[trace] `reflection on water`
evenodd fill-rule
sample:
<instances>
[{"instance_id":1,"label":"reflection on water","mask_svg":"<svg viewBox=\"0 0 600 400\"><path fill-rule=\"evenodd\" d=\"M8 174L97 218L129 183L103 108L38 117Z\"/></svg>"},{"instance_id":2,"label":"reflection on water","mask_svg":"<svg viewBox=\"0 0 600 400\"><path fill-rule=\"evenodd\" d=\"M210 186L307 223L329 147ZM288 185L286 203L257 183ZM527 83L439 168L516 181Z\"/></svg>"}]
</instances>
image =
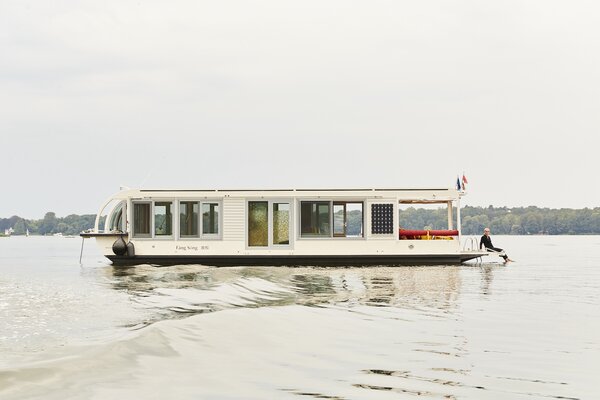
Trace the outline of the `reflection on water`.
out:
<instances>
[{"instance_id":1,"label":"reflection on water","mask_svg":"<svg viewBox=\"0 0 600 400\"><path fill-rule=\"evenodd\" d=\"M269 318L264 327L251 327L261 319L257 316L231 330L242 329L244 337L270 338L271 344L249 357L252 364L265 356L264 351L277 351L283 358L284 365L306 369L306 361L294 361L298 352L319 358L344 360L355 372L345 371L351 379L341 379L344 385L330 384L335 375L328 376L326 390L315 390L323 386L318 379L301 384L284 380L275 381L273 389L283 394L312 398L343 399L393 395L453 399L474 396L478 398L527 398L548 397L573 399L565 383L541 378L526 379L500 370L493 374L478 373L481 364L489 363L490 369L503 358L518 355L521 349L493 345L496 341L473 345L470 330L482 330L480 324L470 325L460 290L468 289L467 298L475 295L492 298L495 274L504 272L504 267L497 264L480 264L472 268L478 279L465 286L462 281L465 267L438 266L397 268L279 268L259 267L215 268L196 266L110 268L105 270L107 280L114 290L128 294L136 307L152 312L153 317L140 326L166 319L180 319L196 314L242 309L246 315L250 309L287 310L277 318ZM185 333L200 342L198 334L211 329L209 320L186 320ZM221 342L222 330L232 322L223 313L213 333L220 339L202 338L207 343L219 342L218 347L241 346L237 343ZM313 308L317 314L303 312L298 306ZM270 372L273 366L269 364L258 367ZM292 341L291 345L278 343L283 339ZM343 317L339 312L349 313L353 317ZM485 318L503 318L499 314ZM317 338L317 344L306 337Z\"/></svg>"},{"instance_id":2,"label":"reflection on water","mask_svg":"<svg viewBox=\"0 0 600 400\"><path fill-rule=\"evenodd\" d=\"M203 313L238 307L255 307L297 305L325 307L335 305L349 307L360 305L374 307L396 307L426 310L430 313L450 311L459 296L460 284L460 269L456 267L352 268L289 268L255 267L221 268L188 265L159 268L148 266L139 266L127 268L113 268L105 270L111 286L118 291L123 291L131 295L133 301L141 307L153 309L158 313L157 319L164 319L165 314L184 314Z\"/></svg>"},{"instance_id":3,"label":"reflection on water","mask_svg":"<svg viewBox=\"0 0 600 400\"><path fill-rule=\"evenodd\" d=\"M112 398L243 399L288 398L353 399L425 398L440 399L581 399L598 397L595 383L600 346L600 309L599 305L600 257L592 246L581 241L558 241L562 246L547 246L548 239L521 238L513 242L502 239L520 261L535 253L535 262L454 266L340 268L287 268L257 267L213 268L200 265L114 268L100 259L81 267L66 262L66 256L53 258L41 251L37 258L0 258L0 399L105 399ZM35 240L18 249L20 241L13 241L17 255L25 254ZM567 245L579 258L561 255ZM75 262L80 247L74 242ZM67 242L61 254L68 254Z\"/></svg>"},{"instance_id":4,"label":"reflection on water","mask_svg":"<svg viewBox=\"0 0 600 400\"><path fill-rule=\"evenodd\" d=\"M480 266L481 272L481 290L480 290L483 295L487 295L491 294L490 292L492 280L493 280L493 269L494 267L490 265L482 265Z\"/></svg>"}]
</instances>

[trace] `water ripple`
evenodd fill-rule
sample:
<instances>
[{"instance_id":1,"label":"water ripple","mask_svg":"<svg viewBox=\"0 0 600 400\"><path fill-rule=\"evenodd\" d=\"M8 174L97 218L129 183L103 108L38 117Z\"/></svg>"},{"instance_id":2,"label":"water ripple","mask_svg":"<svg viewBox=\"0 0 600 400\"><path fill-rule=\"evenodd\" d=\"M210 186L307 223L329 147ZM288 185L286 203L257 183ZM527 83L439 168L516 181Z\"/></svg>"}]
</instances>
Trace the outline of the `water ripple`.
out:
<instances>
[{"instance_id":1,"label":"water ripple","mask_svg":"<svg viewBox=\"0 0 600 400\"><path fill-rule=\"evenodd\" d=\"M425 397L452 399L595 399L600 330L600 259L595 248L575 240L577 251L565 252L562 238L520 239L501 238L520 263L501 265L351 268L287 268L249 267L213 268L195 264L158 268L146 265L118 269L101 262L81 267L44 253L26 258L0 256L0 393L1 399L174 398L229 398L262 399L266 398L373 399ZM60 253L69 255L70 241ZM79 247L75 242L71 253L78 255ZM545 241L555 241L555 247L544 246ZM28 244L16 254L27 254Z\"/></svg>"}]
</instances>

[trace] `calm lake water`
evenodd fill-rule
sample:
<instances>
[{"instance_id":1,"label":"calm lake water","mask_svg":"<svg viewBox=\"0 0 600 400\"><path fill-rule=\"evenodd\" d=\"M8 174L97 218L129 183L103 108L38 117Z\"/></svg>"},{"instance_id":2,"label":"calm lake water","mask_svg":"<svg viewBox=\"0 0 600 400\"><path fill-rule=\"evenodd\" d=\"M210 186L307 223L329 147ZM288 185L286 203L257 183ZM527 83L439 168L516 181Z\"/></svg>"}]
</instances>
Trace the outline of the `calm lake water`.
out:
<instances>
[{"instance_id":1,"label":"calm lake water","mask_svg":"<svg viewBox=\"0 0 600 400\"><path fill-rule=\"evenodd\" d=\"M516 262L504 265L492 257L486 263L456 266L348 268L281 268L259 267L217 268L193 266L113 268L98 252L92 239L85 242L83 265L79 265L79 238L37 237L0 238L0 399L387 399L600 399L600 236L538 237L493 236L494 244L505 249Z\"/></svg>"}]
</instances>

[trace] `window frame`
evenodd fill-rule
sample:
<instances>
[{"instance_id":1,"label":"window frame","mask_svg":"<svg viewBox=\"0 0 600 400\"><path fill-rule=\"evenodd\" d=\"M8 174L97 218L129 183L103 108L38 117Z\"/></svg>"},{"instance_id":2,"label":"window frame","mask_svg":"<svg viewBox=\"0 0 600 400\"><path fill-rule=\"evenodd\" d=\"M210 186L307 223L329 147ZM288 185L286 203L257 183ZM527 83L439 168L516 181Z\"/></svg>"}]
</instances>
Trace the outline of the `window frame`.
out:
<instances>
[{"instance_id":1,"label":"window frame","mask_svg":"<svg viewBox=\"0 0 600 400\"><path fill-rule=\"evenodd\" d=\"M244 219L244 226L245 246L247 250L255 250L276 249L289 250L293 248L294 234L293 224L295 220L294 210L296 206L295 202L293 198L274 198L270 199L260 198L246 198L245 202ZM248 218L249 202L267 202L268 234L267 246L249 246L249 223ZM289 204L289 224L288 228L289 240L289 244L273 244L273 204Z\"/></svg>"},{"instance_id":2,"label":"window frame","mask_svg":"<svg viewBox=\"0 0 600 400\"><path fill-rule=\"evenodd\" d=\"M333 209L331 200L317 199L313 200L311 199L299 199L298 202L298 219L297 217L298 227L297 231L298 233L298 237L304 239L327 239L332 237L333 231ZM303 203L324 203L328 204L329 208L329 235L303 234L302 231L302 207ZM317 211L318 214L318 208Z\"/></svg>"},{"instance_id":3,"label":"window frame","mask_svg":"<svg viewBox=\"0 0 600 400\"><path fill-rule=\"evenodd\" d=\"M178 203L177 200L170 198L160 199L153 199L151 207L152 223L152 239L159 240L174 240L178 237L179 225L179 217L175 217L179 215ZM171 203L172 209L172 227L170 235L156 235L155 228L156 230L155 221L155 211L156 203Z\"/></svg>"},{"instance_id":4,"label":"window frame","mask_svg":"<svg viewBox=\"0 0 600 400\"><path fill-rule=\"evenodd\" d=\"M350 239L365 238L365 201L347 200L333 200L332 203L332 234L334 238L346 238ZM362 204L361 215L361 220L362 230L361 235L357 236L348 236L348 220L347 216L348 212L348 204ZM335 230L335 213L333 212L333 208L337 205L343 205L344 215L344 235L336 235Z\"/></svg>"},{"instance_id":5,"label":"window frame","mask_svg":"<svg viewBox=\"0 0 600 400\"><path fill-rule=\"evenodd\" d=\"M177 199L177 230L178 228L177 237L178 240L197 240L201 238L201 226L199 225L201 217L201 208L200 210L201 205L199 200L193 199L190 200L186 199ZM198 231L197 235L188 235L182 236L181 231L181 202L186 203L194 203L198 205L198 215L196 219L197 226Z\"/></svg>"},{"instance_id":6,"label":"window frame","mask_svg":"<svg viewBox=\"0 0 600 400\"><path fill-rule=\"evenodd\" d=\"M176 200L177 208L177 240L192 241L203 241L222 240L223 234L223 199L204 199L192 198L188 199L184 198L179 198ZM199 210L197 219L198 227L198 236L182 236L180 228L180 206L182 202L187 203L194 203L198 204ZM203 204L218 204L219 210L217 221L218 233L214 234L210 233L206 234L204 233L202 208Z\"/></svg>"},{"instance_id":7,"label":"window frame","mask_svg":"<svg viewBox=\"0 0 600 400\"><path fill-rule=\"evenodd\" d=\"M131 224L132 232L132 238L137 239L153 239L154 227L154 208L153 201L149 200L132 200L131 205L132 203L132 226ZM140 235L135 232L135 227L136 223L135 216L135 208L136 204L148 204L150 207L149 214L150 218L149 225L149 233Z\"/></svg>"},{"instance_id":8,"label":"window frame","mask_svg":"<svg viewBox=\"0 0 600 400\"><path fill-rule=\"evenodd\" d=\"M220 200L214 200L207 199L203 200L200 200L199 211L199 228L200 238L204 240L218 240L222 238L223 224L222 225L223 215L223 202ZM216 234L212 233L204 233L203 214L202 208L204 204L217 204L219 209L218 214L217 221L217 225L218 231Z\"/></svg>"},{"instance_id":9,"label":"window frame","mask_svg":"<svg viewBox=\"0 0 600 400\"><path fill-rule=\"evenodd\" d=\"M296 232L298 240L366 240L366 215L365 211L367 207L367 199L345 198L334 199L330 198L326 199L320 198L306 198L304 199L297 199L296 204L297 209L299 210L296 219L297 227ZM302 202L317 203L329 203L330 211L330 232L329 236L305 235L302 234ZM346 226L344 236L335 235L334 230L334 211L333 213L334 204L362 204L362 236L347 236L347 228ZM347 210L345 206L343 210ZM345 214L343 218L347 218Z\"/></svg>"},{"instance_id":10,"label":"window frame","mask_svg":"<svg viewBox=\"0 0 600 400\"><path fill-rule=\"evenodd\" d=\"M122 232L126 232L126 225L128 208L128 204L126 200L121 200L114 206L109 215L107 215L107 220L105 223L105 231L113 232L117 231ZM116 229L112 229L115 222L116 222ZM116 217L119 213L120 215L118 218Z\"/></svg>"},{"instance_id":11,"label":"window frame","mask_svg":"<svg viewBox=\"0 0 600 400\"><path fill-rule=\"evenodd\" d=\"M275 199L269 203L269 217L270 215L269 224L269 229L270 241L271 245L275 248L290 248L292 244L293 238L293 231L292 227L294 219L293 218L293 199ZM288 204L289 208L288 213L288 243L274 243L274 204Z\"/></svg>"}]
</instances>

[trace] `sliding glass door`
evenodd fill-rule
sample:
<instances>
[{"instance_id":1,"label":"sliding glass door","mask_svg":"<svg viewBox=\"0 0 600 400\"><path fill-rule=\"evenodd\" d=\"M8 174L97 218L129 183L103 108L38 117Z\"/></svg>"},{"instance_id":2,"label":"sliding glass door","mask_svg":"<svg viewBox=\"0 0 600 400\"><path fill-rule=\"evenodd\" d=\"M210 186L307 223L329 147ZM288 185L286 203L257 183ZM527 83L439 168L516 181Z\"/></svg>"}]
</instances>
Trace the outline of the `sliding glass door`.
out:
<instances>
[{"instance_id":1,"label":"sliding glass door","mask_svg":"<svg viewBox=\"0 0 600 400\"><path fill-rule=\"evenodd\" d=\"M259 246L268 246L268 202L264 201L252 201L248 203L248 246L254 247Z\"/></svg>"},{"instance_id":2,"label":"sliding glass door","mask_svg":"<svg viewBox=\"0 0 600 400\"><path fill-rule=\"evenodd\" d=\"M272 203L272 241L273 245L290 245L290 203Z\"/></svg>"},{"instance_id":3,"label":"sliding glass door","mask_svg":"<svg viewBox=\"0 0 600 400\"><path fill-rule=\"evenodd\" d=\"M333 237L363 237L363 219L363 202L353 202L333 202Z\"/></svg>"},{"instance_id":4,"label":"sliding glass door","mask_svg":"<svg viewBox=\"0 0 600 400\"><path fill-rule=\"evenodd\" d=\"M290 246L290 241L291 203L288 201L248 201L248 209L247 234L249 247L267 247Z\"/></svg>"}]
</instances>

